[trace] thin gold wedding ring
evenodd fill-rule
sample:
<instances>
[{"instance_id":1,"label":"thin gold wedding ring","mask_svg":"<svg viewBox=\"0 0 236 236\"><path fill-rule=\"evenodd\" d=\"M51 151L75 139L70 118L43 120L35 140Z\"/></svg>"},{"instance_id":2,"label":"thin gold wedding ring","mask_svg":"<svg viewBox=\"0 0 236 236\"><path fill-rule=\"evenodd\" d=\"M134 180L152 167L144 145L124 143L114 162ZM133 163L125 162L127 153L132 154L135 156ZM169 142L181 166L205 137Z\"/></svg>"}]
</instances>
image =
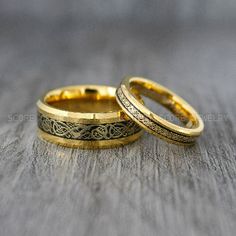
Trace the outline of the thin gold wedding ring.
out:
<instances>
[{"instance_id":1,"label":"thin gold wedding ring","mask_svg":"<svg viewBox=\"0 0 236 236\"><path fill-rule=\"evenodd\" d=\"M116 94L117 102L125 113L142 128L151 133L172 143L179 144L193 144L197 137L202 133L204 126L202 119L192 106L191 106L183 99L170 90L159 84L147 79L139 77L126 77L121 83L117 90ZM170 122L149 110L146 106L137 99L137 94L146 96L159 103L168 109L174 114L183 122L184 126L180 126Z\"/></svg>"},{"instance_id":2,"label":"thin gold wedding ring","mask_svg":"<svg viewBox=\"0 0 236 236\"><path fill-rule=\"evenodd\" d=\"M115 93L116 89L112 87L93 85L80 85L60 88L50 91L38 101L37 105L38 109L38 134L40 138L58 144L69 147L76 147L88 149L101 148L112 148L130 143L138 139L142 133L141 127L133 121L124 113L116 102Z\"/></svg>"}]
</instances>

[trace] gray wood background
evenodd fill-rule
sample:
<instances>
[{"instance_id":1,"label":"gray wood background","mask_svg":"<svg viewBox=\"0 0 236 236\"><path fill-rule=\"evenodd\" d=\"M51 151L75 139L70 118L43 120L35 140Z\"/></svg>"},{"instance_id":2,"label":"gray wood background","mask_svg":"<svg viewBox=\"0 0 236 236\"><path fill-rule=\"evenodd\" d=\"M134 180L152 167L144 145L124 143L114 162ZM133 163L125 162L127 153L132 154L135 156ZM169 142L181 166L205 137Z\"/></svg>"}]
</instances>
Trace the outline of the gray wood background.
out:
<instances>
[{"instance_id":1,"label":"gray wood background","mask_svg":"<svg viewBox=\"0 0 236 236\"><path fill-rule=\"evenodd\" d=\"M165 27L152 23L87 23L75 21L47 22L25 17L16 19L3 16L0 22L0 206L0 236L77 235L158 235L169 236L222 235L227 236L236 234L236 92L236 31L235 24L203 24L199 25L191 24ZM183 147L169 144L145 133L139 141L121 148L89 151L65 148L41 141L36 136L35 102L46 90L60 86L76 84L105 84L117 86L123 76L128 74L146 76L172 89L191 103L201 114L205 122L205 132L194 147ZM159 108L152 104L152 108L158 112Z\"/></svg>"}]
</instances>

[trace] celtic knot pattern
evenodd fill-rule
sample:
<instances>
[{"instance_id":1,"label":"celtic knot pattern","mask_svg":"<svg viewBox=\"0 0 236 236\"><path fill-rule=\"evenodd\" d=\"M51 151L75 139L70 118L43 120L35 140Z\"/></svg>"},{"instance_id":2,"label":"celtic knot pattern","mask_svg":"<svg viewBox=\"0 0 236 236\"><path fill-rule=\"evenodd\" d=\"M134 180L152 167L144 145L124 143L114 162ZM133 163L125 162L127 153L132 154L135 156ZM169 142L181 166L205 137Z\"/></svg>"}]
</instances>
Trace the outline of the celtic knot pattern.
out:
<instances>
[{"instance_id":1,"label":"celtic knot pattern","mask_svg":"<svg viewBox=\"0 0 236 236\"><path fill-rule=\"evenodd\" d=\"M163 127L159 124L155 122L141 112L132 104L129 101L126 97L121 89L122 88L119 88L116 93L119 101L132 116L133 116L140 122L148 128L161 136L162 136L170 140L173 140L177 142L186 143L192 143L195 141L196 137L191 137L182 135L171 131L166 128Z\"/></svg>"},{"instance_id":2,"label":"celtic knot pattern","mask_svg":"<svg viewBox=\"0 0 236 236\"><path fill-rule=\"evenodd\" d=\"M132 135L141 131L141 128L131 120L113 123L99 124L85 124L69 122L61 121L50 118L38 112L38 127L43 131L49 134L60 137L68 139L79 140L85 140L89 141L96 140L103 140L116 139L126 137Z\"/></svg>"}]
</instances>

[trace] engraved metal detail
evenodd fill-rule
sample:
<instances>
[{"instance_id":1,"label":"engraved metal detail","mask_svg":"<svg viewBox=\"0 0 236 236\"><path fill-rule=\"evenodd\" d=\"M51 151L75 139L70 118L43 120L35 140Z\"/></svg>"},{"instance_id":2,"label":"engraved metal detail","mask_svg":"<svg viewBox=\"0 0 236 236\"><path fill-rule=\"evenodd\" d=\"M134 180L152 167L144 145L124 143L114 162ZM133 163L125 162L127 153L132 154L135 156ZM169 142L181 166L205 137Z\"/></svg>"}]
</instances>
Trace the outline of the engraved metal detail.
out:
<instances>
[{"instance_id":1,"label":"engraved metal detail","mask_svg":"<svg viewBox=\"0 0 236 236\"><path fill-rule=\"evenodd\" d=\"M141 131L141 128L134 122L130 120L129 121L125 121L113 123L99 124L85 124L69 122L61 121L50 118L38 112L38 127L43 131L49 134L63 138L77 140L85 140L89 141L104 140L117 139L127 137Z\"/></svg>"},{"instance_id":2,"label":"engraved metal detail","mask_svg":"<svg viewBox=\"0 0 236 236\"><path fill-rule=\"evenodd\" d=\"M121 88L119 88L116 93L118 98L120 102L130 114L134 117L145 126L156 133L170 140L173 140L177 142L188 143L192 143L195 141L196 137L191 137L178 134L167 129L163 127L159 124L155 122L141 112L132 104L130 102L126 97L123 92Z\"/></svg>"}]
</instances>

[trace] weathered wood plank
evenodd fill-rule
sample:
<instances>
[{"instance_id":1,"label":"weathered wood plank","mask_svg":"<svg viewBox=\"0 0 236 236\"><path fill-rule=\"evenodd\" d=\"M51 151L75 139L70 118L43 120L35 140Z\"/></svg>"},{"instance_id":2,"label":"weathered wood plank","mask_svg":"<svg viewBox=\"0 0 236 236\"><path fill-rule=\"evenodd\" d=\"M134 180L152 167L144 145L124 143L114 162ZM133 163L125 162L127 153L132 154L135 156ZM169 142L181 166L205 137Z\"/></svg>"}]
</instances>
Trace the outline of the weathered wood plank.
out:
<instances>
[{"instance_id":1,"label":"weathered wood plank","mask_svg":"<svg viewBox=\"0 0 236 236\"><path fill-rule=\"evenodd\" d=\"M236 33L235 29L211 28L187 28L167 30L142 26L138 27L128 26L91 26L55 27L30 23L22 27L10 25L1 29L0 46L0 105L1 111L0 116L0 235L154 235L234 235L236 231L236 165L235 98L236 52L235 43ZM108 84L116 86L125 74L136 74L146 76L163 84L180 94L196 107L204 117L206 128L204 134L194 147L180 147L166 143L147 134L135 143L119 149L89 151L63 148L38 140L36 136L35 103L40 95L47 89L70 84Z\"/></svg>"}]
</instances>

